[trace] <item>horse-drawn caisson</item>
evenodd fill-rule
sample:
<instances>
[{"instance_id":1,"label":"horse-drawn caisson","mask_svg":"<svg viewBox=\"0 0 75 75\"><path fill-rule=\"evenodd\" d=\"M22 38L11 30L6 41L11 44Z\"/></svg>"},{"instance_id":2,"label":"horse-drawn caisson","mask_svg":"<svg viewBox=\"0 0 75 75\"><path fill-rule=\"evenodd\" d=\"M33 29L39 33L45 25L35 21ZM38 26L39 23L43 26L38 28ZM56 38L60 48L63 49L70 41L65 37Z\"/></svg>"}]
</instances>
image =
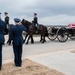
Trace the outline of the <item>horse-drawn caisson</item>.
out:
<instances>
[{"instance_id":1,"label":"horse-drawn caisson","mask_svg":"<svg viewBox=\"0 0 75 75\"><path fill-rule=\"evenodd\" d=\"M41 38L40 42L44 43L46 41L45 38L46 37L48 37L48 39L52 40L52 41L56 39L57 37L58 41L62 42L66 42L68 39L69 38L73 40L75 39L75 23L71 24L67 25L69 26L62 26L64 25L60 26L61 25L57 26L47 26L41 25L39 24L38 32L41 36ZM25 39L26 41L26 37L29 35L30 35L26 43L27 45L29 40L31 37L31 42L33 43L34 42L33 38L33 34L34 34L36 30L35 29L33 24L32 26L32 23L24 19L22 20L22 24L26 26L29 30L29 34L26 35Z\"/></svg>"},{"instance_id":2,"label":"horse-drawn caisson","mask_svg":"<svg viewBox=\"0 0 75 75\"><path fill-rule=\"evenodd\" d=\"M47 42L46 41L45 37L48 37L48 39L53 41L53 39L54 41L57 37L58 41L63 42L67 41L68 39L69 38L73 40L75 39L75 24L70 24L67 26L62 26L64 25L60 26L47 26L40 24L39 23L38 29L36 29L32 22L26 21L28 20L23 19L21 22L28 30L24 40L24 43L25 41L27 45L28 44L30 37L31 39L31 43L34 43L33 36L35 33L36 35L39 34L41 35L40 42L45 43L43 42ZM5 34L7 34L9 30L7 29L6 28ZM14 25L10 25L10 29L12 26ZM27 36L28 38L26 42L26 40ZM38 30L38 33L35 32Z\"/></svg>"},{"instance_id":3,"label":"horse-drawn caisson","mask_svg":"<svg viewBox=\"0 0 75 75\"><path fill-rule=\"evenodd\" d=\"M75 38L75 24L73 23L74 24L70 24L67 26L52 26L48 27L48 33L50 40L55 40L57 38L60 42L64 42L68 40L68 38L72 39L73 41Z\"/></svg>"}]
</instances>

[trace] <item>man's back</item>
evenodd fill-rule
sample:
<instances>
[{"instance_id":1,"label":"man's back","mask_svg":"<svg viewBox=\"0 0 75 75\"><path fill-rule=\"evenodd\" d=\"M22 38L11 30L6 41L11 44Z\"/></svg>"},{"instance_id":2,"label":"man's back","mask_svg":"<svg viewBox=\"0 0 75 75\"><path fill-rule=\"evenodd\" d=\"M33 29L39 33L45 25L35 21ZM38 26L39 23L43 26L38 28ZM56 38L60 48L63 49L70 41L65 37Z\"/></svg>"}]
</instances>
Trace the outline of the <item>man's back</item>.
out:
<instances>
[{"instance_id":1,"label":"man's back","mask_svg":"<svg viewBox=\"0 0 75 75\"><path fill-rule=\"evenodd\" d=\"M23 43L22 31L24 30L23 26L19 25L16 25L11 28L11 32L10 36L13 41L13 44L17 45L22 44L23 44Z\"/></svg>"}]
</instances>

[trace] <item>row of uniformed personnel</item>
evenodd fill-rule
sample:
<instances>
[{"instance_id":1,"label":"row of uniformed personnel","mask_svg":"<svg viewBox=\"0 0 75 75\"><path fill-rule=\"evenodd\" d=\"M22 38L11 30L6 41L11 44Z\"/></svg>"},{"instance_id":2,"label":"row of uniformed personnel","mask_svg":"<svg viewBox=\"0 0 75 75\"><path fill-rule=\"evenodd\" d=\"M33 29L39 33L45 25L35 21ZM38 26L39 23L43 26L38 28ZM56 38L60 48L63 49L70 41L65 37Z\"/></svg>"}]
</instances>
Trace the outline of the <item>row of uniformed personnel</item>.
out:
<instances>
[{"instance_id":1,"label":"row of uniformed personnel","mask_svg":"<svg viewBox=\"0 0 75 75\"><path fill-rule=\"evenodd\" d=\"M13 42L13 46L14 58L15 66L20 67L21 67L22 61L22 50L23 42L22 31L27 30L24 26L23 28L23 25L20 25L20 21L22 21L18 18L16 18L14 19L15 23L15 27L14 25L10 30L9 37L9 44L10 44L12 40ZM2 46L4 42L4 37L3 30L6 24L5 22L0 19L0 71L2 67Z\"/></svg>"},{"instance_id":2,"label":"row of uniformed personnel","mask_svg":"<svg viewBox=\"0 0 75 75\"><path fill-rule=\"evenodd\" d=\"M35 26L39 24L38 23L37 13L34 13L34 17L32 22L33 22ZM5 21L8 26L9 24L9 19L8 12L6 12L4 13L5 17L4 21ZM0 19L1 17L1 11L0 13Z\"/></svg>"},{"instance_id":3,"label":"row of uniformed personnel","mask_svg":"<svg viewBox=\"0 0 75 75\"><path fill-rule=\"evenodd\" d=\"M22 50L23 42L22 31L26 31L27 29L22 25L21 24L21 20L18 18L14 18L15 25L10 29L9 36L9 43L8 41L9 45L13 40L13 48L14 56L14 60L15 66L20 67L21 67L22 63ZM5 14L6 18L5 16L5 23L3 20L2 21L0 17L0 71L2 67L2 46L4 43L4 36L3 32L4 28L8 23L9 25L9 19L8 14L6 11ZM37 19L36 15L38 15L34 13L34 23L35 25L37 23ZM0 14L1 14L1 13L0 12Z\"/></svg>"}]
</instances>

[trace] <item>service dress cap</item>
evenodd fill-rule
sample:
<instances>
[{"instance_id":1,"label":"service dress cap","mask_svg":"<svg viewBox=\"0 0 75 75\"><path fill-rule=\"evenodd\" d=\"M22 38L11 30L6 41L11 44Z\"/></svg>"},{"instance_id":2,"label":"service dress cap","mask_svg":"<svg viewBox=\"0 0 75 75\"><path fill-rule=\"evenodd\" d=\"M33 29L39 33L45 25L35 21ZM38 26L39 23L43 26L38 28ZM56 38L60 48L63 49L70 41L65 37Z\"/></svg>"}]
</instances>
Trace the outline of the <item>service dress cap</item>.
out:
<instances>
[{"instance_id":1,"label":"service dress cap","mask_svg":"<svg viewBox=\"0 0 75 75\"><path fill-rule=\"evenodd\" d=\"M18 18L14 18L15 23L16 22L20 22L21 20Z\"/></svg>"}]
</instances>

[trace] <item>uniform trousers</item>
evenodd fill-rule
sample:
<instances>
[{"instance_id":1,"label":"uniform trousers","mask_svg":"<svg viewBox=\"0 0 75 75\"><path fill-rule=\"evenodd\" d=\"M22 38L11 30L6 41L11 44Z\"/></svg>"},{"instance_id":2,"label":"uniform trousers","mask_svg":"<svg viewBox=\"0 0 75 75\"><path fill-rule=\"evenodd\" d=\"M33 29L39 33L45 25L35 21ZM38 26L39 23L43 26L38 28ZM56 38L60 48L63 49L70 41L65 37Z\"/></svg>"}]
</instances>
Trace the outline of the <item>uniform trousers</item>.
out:
<instances>
[{"instance_id":1,"label":"uniform trousers","mask_svg":"<svg viewBox=\"0 0 75 75\"><path fill-rule=\"evenodd\" d=\"M21 66L22 62L22 45L13 45L14 58L15 66Z\"/></svg>"}]
</instances>

